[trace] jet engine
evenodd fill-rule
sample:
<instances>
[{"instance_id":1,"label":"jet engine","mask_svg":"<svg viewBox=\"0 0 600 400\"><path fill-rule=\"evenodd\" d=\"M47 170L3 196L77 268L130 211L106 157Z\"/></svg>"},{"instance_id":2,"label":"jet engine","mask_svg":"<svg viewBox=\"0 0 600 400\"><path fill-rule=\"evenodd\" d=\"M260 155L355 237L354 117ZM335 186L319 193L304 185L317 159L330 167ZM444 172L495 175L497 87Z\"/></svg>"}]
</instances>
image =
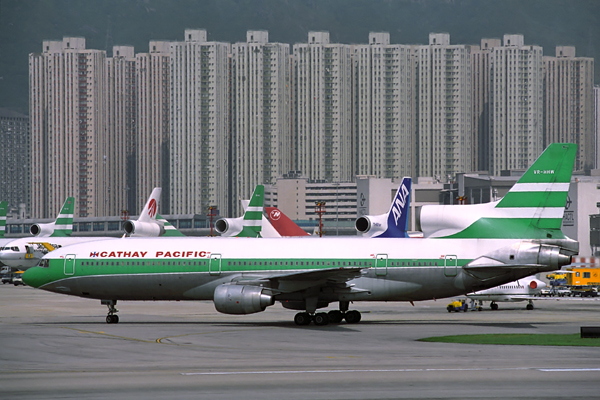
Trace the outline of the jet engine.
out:
<instances>
[{"instance_id":1,"label":"jet engine","mask_svg":"<svg viewBox=\"0 0 600 400\"><path fill-rule=\"evenodd\" d=\"M234 236L243 230L243 217L238 218L221 218L215 222L215 228L218 233L222 236L228 236L226 237Z\"/></svg>"},{"instance_id":2,"label":"jet engine","mask_svg":"<svg viewBox=\"0 0 600 400\"><path fill-rule=\"evenodd\" d=\"M416 229L422 231L425 237L439 237L454 234L466 228L482 217L493 215L493 211L497 202L468 205L426 205L416 209L415 221Z\"/></svg>"},{"instance_id":3,"label":"jet engine","mask_svg":"<svg viewBox=\"0 0 600 400\"><path fill-rule=\"evenodd\" d=\"M52 223L42 224L35 224L31 225L30 229L30 233L35 236L42 237L47 237L51 236L54 232L55 228L55 224L53 221Z\"/></svg>"},{"instance_id":4,"label":"jet engine","mask_svg":"<svg viewBox=\"0 0 600 400\"><path fill-rule=\"evenodd\" d=\"M156 221L152 222L144 222L128 220L124 224L124 229L127 235L134 237L138 236L149 237L157 237L163 235L165 232L163 225Z\"/></svg>"},{"instance_id":5,"label":"jet engine","mask_svg":"<svg viewBox=\"0 0 600 400\"><path fill-rule=\"evenodd\" d=\"M382 214L380 215L374 215L376 216L366 215L362 216L356 219L355 224L355 228L362 236L366 237L370 237L375 236L382 233L386 231L387 227L387 222L388 214Z\"/></svg>"},{"instance_id":6,"label":"jet engine","mask_svg":"<svg viewBox=\"0 0 600 400\"><path fill-rule=\"evenodd\" d=\"M214 292L214 296L213 300L217 311L227 314L248 314L265 311L266 307L274 304L274 300L272 296L264 292L264 288L256 286L244 285L236 285L224 284L216 287Z\"/></svg>"}]
</instances>

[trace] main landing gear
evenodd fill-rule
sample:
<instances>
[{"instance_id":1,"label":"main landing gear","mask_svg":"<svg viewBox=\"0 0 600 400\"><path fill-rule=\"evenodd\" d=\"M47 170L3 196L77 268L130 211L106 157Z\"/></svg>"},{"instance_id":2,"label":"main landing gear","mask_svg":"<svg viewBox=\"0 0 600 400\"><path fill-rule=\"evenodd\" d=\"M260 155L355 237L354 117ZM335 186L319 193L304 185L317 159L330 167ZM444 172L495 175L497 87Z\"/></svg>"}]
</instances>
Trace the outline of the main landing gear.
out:
<instances>
[{"instance_id":1,"label":"main landing gear","mask_svg":"<svg viewBox=\"0 0 600 400\"><path fill-rule=\"evenodd\" d=\"M106 318L106 322L110 324L115 323L115 324L119 322L119 317L115 314L119 311L116 308L117 300L101 300L101 304L103 305L107 305L108 309L108 314Z\"/></svg>"},{"instance_id":2,"label":"main landing gear","mask_svg":"<svg viewBox=\"0 0 600 400\"><path fill-rule=\"evenodd\" d=\"M344 319L348 323L358 323L361 319L361 312L354 310L348 311L349 302L340 302L340 310L334 310L327 312L329 313L323 312L317 313L303 312L296 314L294 318L296 325L302 326L309 325L311 321L318 326L323 326L333 322L334 324L341 323Z\"/></svg>"}]
</instances>

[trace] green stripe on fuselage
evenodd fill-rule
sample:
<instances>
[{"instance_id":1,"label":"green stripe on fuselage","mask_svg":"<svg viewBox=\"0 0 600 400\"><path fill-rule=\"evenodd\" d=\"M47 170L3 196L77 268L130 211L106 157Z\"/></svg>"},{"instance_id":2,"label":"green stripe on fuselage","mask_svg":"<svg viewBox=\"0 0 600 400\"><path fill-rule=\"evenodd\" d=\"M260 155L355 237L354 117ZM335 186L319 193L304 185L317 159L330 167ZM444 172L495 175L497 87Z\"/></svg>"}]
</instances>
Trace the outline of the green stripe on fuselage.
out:
<instances>
[{"instance_id":1,"label":"green stripe on fuselage","mask_svg":"<svg viewBox=\"0 0 600 400\"><path fill-rule=\"evenodd\" d=\"M88 258L75 260L74 271L73 275L66 275L64 269L65 259L49 259L49 267L37 267L31 268L25 272L28 285L38 287L64 279L71 279L80 277L143 274L210 273L259 273L267 276L270 272L284 273L288 272L305 271L347 267L379 268L438 267L444 268L445 259L388 259L386 265L376 265L377 261L372 258L364 259L293 259L221 258L212 260L208 258L196 259L189 258L173 259L108 259ZM460 267L471 260L458 259L456 267Z\"/></svg>"}]
</instances>

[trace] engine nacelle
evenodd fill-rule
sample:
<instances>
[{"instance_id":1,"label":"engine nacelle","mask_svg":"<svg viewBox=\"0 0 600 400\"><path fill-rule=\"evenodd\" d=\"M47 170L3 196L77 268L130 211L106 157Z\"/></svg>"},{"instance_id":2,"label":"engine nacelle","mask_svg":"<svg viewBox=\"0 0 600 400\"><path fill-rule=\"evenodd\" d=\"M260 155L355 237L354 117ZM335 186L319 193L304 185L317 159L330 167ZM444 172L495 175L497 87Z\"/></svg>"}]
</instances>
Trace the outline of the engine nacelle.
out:
<instances>
[{"instance_id":1,"label":"engine nacelle","mask_svg":"<svg viewBox=\"0 0 600 400\"><path fill-rule=\"evenodd\" d=\"M227 314L249 314L263 311L269 306L274 304L273 296L264 293L264 288L256 286L242 285L232 285L225 284L215 287L214 296L213 300L217 311Z\"/></svg>"},{"instance_id":2,"label":"engine nacelle","mask_svg":"<svg viewBox=\"0 0 600 400\"><path fill-rule=\"evenodd\" d=\"M165 232L163 225L158 222L144 222L128 220L124 224L124 229L128 236L137 237L157 237L163 235Z\"/></svg>"},{"instance_id":3,"label":"engine nacelle","mask_svg":"<svg viewBox=\"0 0 600 400\"><path fill-rule=\"evenodd\" d=\"M374 215L376 216L366 215L362 216L356 219L355 224L355 229L364 237L372 237L376 235L380 234L386 231L387 227L387 222L388 214L382 214L380 215Z\"/></svg>"},{"instance_id":4,"label":"engine nacelle","mask_svg":"<svg viewBox=\"0 0 600 400\"><path fill-rule=\"evenodd\" d=\"M415 216L415 224L416 230L422 231L425 237L440 237L454 234L463 230L482 217L494 215L494 208L497 202L467 205L427 205L417 208Z\"/></svg>"},{"instance_id":5,"label":"engine nacelle","mask_svg":"<svg viewBox=\"0 0 600 400\"><path fill-rule=\"evenodd\" d=\"M215 222L215 230L222 236L234 236L243 230L243 217L239 218L221 218Z\"/></svg>"},{"instance_id":6,"label":"engine nacelle","mask_svg":"<svg viewBox=\"0 0 600 400\"><path fill-rule=\"evenodd\" d=\"M54 232L55 228L55 223L53 222L54 223L40 224L35 224L31 225L30 229L30 233L35 236L43 237L47 237L51 236Z\"/></svg>"}]
</instances>

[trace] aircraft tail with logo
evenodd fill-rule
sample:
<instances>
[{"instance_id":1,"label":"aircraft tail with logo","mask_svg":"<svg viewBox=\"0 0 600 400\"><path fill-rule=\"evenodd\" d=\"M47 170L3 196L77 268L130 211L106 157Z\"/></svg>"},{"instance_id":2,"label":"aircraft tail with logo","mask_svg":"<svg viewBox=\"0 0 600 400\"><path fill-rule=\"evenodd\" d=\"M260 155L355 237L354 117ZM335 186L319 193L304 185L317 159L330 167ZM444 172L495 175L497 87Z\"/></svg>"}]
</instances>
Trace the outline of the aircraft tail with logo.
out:
<instances>
[{"instance_id":1,"label":"aircraft tail with logo","mask_svg":"<svg viewBox=\"0 0 600 400\"><path fill-rule=\"evenodd\" d=\"M179 236L185 236L165 219L158 214L158 204L162 190L159 186L153 189L153 190L137 220L129 220L124 223L124 229L127 236L136 237Z\"/></svg>"},{"instance_id":2,"label":"aircraft tail with logo","mask_svg":"<svg viewBox=\"0 0 600 400\"><path fill-rule=\"evenodd\" d=\"M262 237L263 215L264 189L264 185L257 185L252 195L243 217L235 218L221 218L215 222L215 229L221 236L232 237Z\"/></svg>"},{"instance_id":3,"label":"aircraft tail with logo","mask_svg":"<svg viewBox=\"0 0 600 400\"><path fill-rule=\"evenodd\" d=\"M71 236L73 229L74 199L73 197L68 197L64 203L55 221L51 223L43 224L33 224L30 228L30 233L35 236L40 237L60 237Z\"/></svg>"},{"instance_id":4,"label":"aircraft tail with logo","mask_svg":"<svg viewBox=\"0 0 600 400\"><path fill-rule=\"evenodd\" d=\"M0 204L0 238L4 238L5 237L6 225L6 218L7 214L8 202L6 201L1 201Z\"/></svg>"},{"instance_id":5,"label":"aircraft tail with logo","mask_svg":"<svg viewBox=\"0 0 600 400\"><path fill-rule=\"evenodd\" d=\"M470 205L441 205L423 206L420 214L417 218L425 237L504 239L566 239L561 230L561 224L565 207L577 148L575 144L555 143L548 146L545 150L501 200L489 203Z\"/></svg>"},{"instance_id":6,"label":"aircraft tail with logo","mask_svg":"<svg viewBox=\"0 0 600 400\"><path fill-rule=\"evenodd\" d=\"M411 185L412 181L410 177L404 177L394 197L388 213L374 216L368 215L359 217L355 222L355 229L364 237L370 237L405 238L409 237L407 232L408 228L408 219L410 199Z\"/></svg>"},{"instance_id":7,"label":"aircraft tail with logo","mask_svg":"<svg viewBox=\"0 0 600 400\"><path fill-rule=\"evenodd\" d=\"M268 219L271 224L277 231L282 237L290 237L307 236L311 236L288 217L276 207L265 207L265 209Z\"/></svg>"}]
</instances>

